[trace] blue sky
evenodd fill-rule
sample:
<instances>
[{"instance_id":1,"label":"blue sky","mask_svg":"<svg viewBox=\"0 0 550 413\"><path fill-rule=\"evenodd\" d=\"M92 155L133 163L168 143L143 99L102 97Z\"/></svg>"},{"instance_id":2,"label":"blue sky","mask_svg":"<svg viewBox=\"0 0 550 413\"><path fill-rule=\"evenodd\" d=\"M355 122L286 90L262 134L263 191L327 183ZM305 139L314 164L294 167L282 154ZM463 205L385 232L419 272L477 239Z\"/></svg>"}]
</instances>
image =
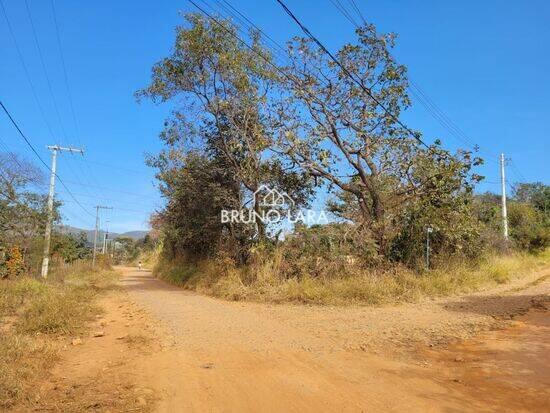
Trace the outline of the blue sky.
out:
<instances>
[{"instance_id":1,"label":"blue sky","mask_svg":"<svg viewBox=\"0 0 550 413\"><path fill-rule=\"evenodd\" d=\"M85 209L75 203L58 183L58 197L66 202L62 209L65 224L89 228L94 225L93 206L98 204L114 206L113 210L102 216L102 227L118 232L146 228L149 213L163 204L155 187L154 172L144 165L144 155L160 150L158 135L171 107L136 102L132 93L149 82L151 65L170 52L174 36L174 27L183 20L179 13L195 10L187 1L84 1L54 0L69 87L76 114L76 127L72 116L58 45L50 0L27 0L50 81L53 99L42 67L24 0L2 0L37 96L52 130L51 135L35 100L1 9L0 14L0 97L45 160L49 163L50 155L45 146L52 143L82 145L86 151L85 160L76 155L59 155L59 174ZM382 31L392 31L399 34L394 54L399 61L408 66L411 79L464 133L460 138L479 144L488 163L479 171L488 178L477 190L499 190L497 154L503 152L514 161L507 170L511 182L522 180L549 182L548 154L550 82L546 79L550 69L550 3L537 0L527 2L511 1L375 1L355 0L365 17ZM287 0L287 5L332 51L353 38L353 27L329 0ZM299 32L275 1L228 0L280 44ZM438 137L448 149L467 146L444 127L413 96L413 107L402 118L410 127L422 131L427 142ZM5 116L0 113L0 151L6 147L32 161L36 161ZM214 0L207 0L209 4L219 8ZM350 1L342 0L350 11ZM54 99L60 115L58 120Z\"/></svg>"}]
</instances>

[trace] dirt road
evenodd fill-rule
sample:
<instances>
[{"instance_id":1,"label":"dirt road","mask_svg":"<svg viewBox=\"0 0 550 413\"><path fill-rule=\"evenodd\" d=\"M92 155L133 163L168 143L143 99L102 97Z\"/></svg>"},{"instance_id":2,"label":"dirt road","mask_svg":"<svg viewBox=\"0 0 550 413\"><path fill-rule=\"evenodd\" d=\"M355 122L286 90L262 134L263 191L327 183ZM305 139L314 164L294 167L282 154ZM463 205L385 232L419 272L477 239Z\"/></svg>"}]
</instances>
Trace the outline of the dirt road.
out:
<instances>
[{"instance_id":1,"label":"dirt road","mask_svg":"<svg viewBox=\"0 0 550 413\"><path fill-rule=\"evenodd\" d=\"M188 292L153 278L148 271L120 268L123 274L120 289L105 297L101 304L106 310L93 328L102 332L101 337L84 337L81 345L67 346L64 358L40 390L44 408L50 411L227 412L424 412L505 411L546 412L550 410L550 320L547 309L550 289L550 269L524 277L513 283L473 295L384 307L329 307L294 305L272 305L223 301Z\"/></svg>"},{"instance_id":2,"label":"dirt road","mask_svg":"<svg viewBox=\"0 0 550 413\"><path fill-rule=\"evenodd\" d=\"M170 342L169 348L143 358L135 372L138 382L154 389L160 397L155 411L274 411L482 411L546 411L550 406L550 325L545 308L550 285L542 273L536 274L518 284L472 296L407 305L378 308L333 308L227 302L184 291L153 278L148 271L140 272L126 268L123 286L135 303L148 311L150 317L166 328L163 334ZM454 338L468 336L495 323L495 319L508 319L516 314L518 319L504 331L488 331L473 340L452 344ZM525 316L519 316L533 307L537 308Z\"/></svg>"}]
</instances>

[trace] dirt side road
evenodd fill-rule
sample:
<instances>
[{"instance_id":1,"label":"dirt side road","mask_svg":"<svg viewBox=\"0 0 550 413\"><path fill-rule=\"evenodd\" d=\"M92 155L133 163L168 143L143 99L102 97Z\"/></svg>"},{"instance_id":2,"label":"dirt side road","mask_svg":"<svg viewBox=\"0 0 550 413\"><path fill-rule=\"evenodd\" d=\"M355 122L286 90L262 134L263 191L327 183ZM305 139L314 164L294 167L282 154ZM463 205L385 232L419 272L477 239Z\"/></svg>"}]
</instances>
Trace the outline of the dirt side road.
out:
<instances>
[{"instance_id":1,"label":"dirt side road","mask_svg":"<svg viewBox=\"0 0 550 413\"><path fill-rule=\"evenodd\" d=\"M227 302L184 291L151 277L150 273L126 268L123 284L133 301L147 310L150 316L166 327L172 344L170 349L147 357L137 370L138 381L155 389L161 397L156 410L163 412L186 411L435 411L466 411L471 410L502 411L547 411L550 407L550 325L545 308L550 286L545 273L538 273L513 285L471 296L408 305L377 308L333 308ZM502 320L524 313L536 308L504 331L485 333L473 340L447 345L455 337L469 336L480 329L504 325Z\"/></svg>"},{"instance_id":2,"label":"dirt side road","mask_svg":"<svg viewBox=\"0 0 550 413\"><path fill-rule=\"evenodd\" d=\"M148 272L122 267L121 290L104 299L105 316L97 322L105 336L85 339L82 345L69 346L63 362L55 370L43 396L46 410L62 411L249 412L424 412L505 411L545 412L550 410L550 318L547 310L550 287L550 269L526 277L517 282L475 295L387 307L328 307L293 305L272 305L223 301L184 291L154 278Z\"/></svg>"}]
</instances>

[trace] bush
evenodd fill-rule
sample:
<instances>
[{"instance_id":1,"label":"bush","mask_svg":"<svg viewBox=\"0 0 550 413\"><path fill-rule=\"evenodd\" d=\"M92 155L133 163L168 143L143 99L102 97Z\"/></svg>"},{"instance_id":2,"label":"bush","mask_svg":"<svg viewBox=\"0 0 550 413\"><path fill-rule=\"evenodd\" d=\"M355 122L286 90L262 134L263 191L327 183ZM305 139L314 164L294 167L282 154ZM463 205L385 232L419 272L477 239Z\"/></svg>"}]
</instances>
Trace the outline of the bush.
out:
<instances>
[{"instance_id":1,"label":"bush","mask_svg":"<svg viewBox=\"0 0 550 413\"><path fill-rule=\"evenodd\" d=\"M508 213L510 236L518 248L529 251L542 251L550 245L550 226L545 221L542 213L529 204L517 202L510 202L508 208Z\"/></svg>"},{"instance_id":2,"label":"bush","mask_svg":"<svg viewBox=\"0 0 550 413\"><path fill-rule=\"evenodd\" d=\"M25 270L25 266L22 253L18 245L14 245L9 248L5 264L6 268L5 276L9 278L14 278L22 274Z\"/></svg>"},{"instance_id":3,"label":"bush","mask_svg":"<svg viewBox=\"0 0 550 413\"><path fill-rule=\"evenodd\" d=\"M286 260L283 252L284 248L277 248L271 251L256 251L254 261L245 266L237 266L227 261L213 260L205 260L190 262L183 260L159 263L154 270L156 275L168 281L192 290L231 300L246 300L276 302L293 302L340 305L353 303L358 304L370 304L391 303L416 300L424 296L434 297L474 291L484 287L508 282L514 277L540 268L550 263L550 253L546 252L540 255L514 254L483 258L474 263L464 260L448 261L436 270L419 273L401 265L392 265L369 267L352 264L346 266L328 268L320 273L313 273L306 269L302 269L299 274L290 276L284 268L293 268Z\"/></svg>"}]
</instances>

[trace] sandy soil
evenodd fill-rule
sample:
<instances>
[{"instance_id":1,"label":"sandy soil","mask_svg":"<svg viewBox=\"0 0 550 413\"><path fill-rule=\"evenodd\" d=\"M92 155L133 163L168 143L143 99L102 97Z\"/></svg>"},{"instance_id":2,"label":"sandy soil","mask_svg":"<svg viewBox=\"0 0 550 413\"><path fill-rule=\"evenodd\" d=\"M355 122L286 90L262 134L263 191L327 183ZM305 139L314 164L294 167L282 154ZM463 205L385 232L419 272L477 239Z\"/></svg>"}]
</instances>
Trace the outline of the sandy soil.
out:
<instances>
[{"instance_id":1,"label":"sandy soil","mask_svg":"<svg viewBox=\"0 0 550 413\"><path fill-rule=\"evenodd\" d=\"M329 307L228 302L184 291L153 278L149 272L122 267L121 290L104 298L105 314L93 328L104 333L102 337L87 337L78 345L68 345L64 359L40 391L46 409L57 411L106 411L211 412L374 411L450 412L477 411L550 411L550 323L547 310L550 288L549 270L529 275L511 284L477 294L396 306L376 307Z\"/></svg>"}]
</instances>

